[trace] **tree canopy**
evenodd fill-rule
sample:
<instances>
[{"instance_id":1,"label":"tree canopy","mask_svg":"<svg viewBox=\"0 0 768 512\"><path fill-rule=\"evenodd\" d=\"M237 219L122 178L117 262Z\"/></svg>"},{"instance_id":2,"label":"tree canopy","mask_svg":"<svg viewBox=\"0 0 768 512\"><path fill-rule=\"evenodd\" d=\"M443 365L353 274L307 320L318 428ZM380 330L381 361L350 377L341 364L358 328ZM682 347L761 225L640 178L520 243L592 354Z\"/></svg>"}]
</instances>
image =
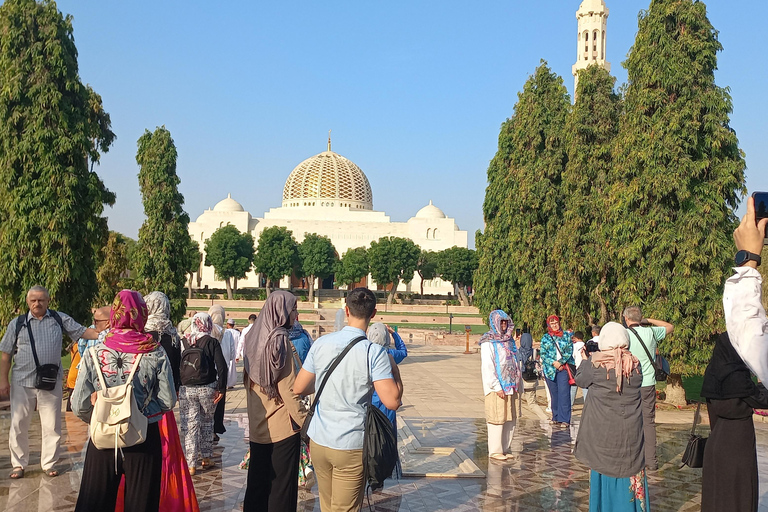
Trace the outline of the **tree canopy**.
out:
<instances>
[{"instance_id":1,"label":"tree canopy","mask_svg":"<svg viewBox=\"0 0 768 512\"><path fill-rule=\"evenodd\" d=\"M254 263L257 272L264 274L268 281L267 286L268 294L284 276L290 276L298 266L299 262L297 244L290 230L281 226L275 226L263 230L259 237Z\"/></svg>"},{"instance_id":2,"label":"tree canopy","mask_svg":"<svg viewBox=\"0 0 768 512\"><path fill-rule=\"evenodd\" d=\"M193 276L195 272L200 272L200 269L202 261L202 254L200 251L200 247L197 241L195 241L190 238L189 243L186 248L184 255L184 265L188 278L187 289L188 287L188 298L192 298Z\"/></svg>"},{"instance_id":3,"label":"tree canopy","mask_svg":"<svg viewBox=\"0 0 768 512\"><path fill-rule=\"evenodd\" d=\"M37 284L45 286L51 293L52 307L67 313L84 323L91 317L91 305L98 292L96 269L98 254L108 237L107 220L102 215L104 204L113 205L115 198L92 169L100 154L107 151L115 138L109 116L103 109L100 97L80 80L71 16L63 16L53 1L7 0L0 7L0 179L0 320L5 326L17 309L26 310L25 299L27 288Z\"/></svg>"},{"instance_id":4,"label":"tree canopy","mask_svg":"<svg viewBox=\"0 0 768 512\"><path fill-rule=\"evenodd\" d=\"M436 253L432 251L427 251L422 249L417 263L416 270L417 273L420 277L420 294L424 296L424 282L435 278L438 274L436 270Z\"/></svg>"},{"instance_id":5,"label":"tree canopy","mask_svg":"<svg viewBox=\"0 0 768 512\"><path fill-rule=\"evenodd\" d=\"M309 302L314 300L314 279L318 278L321 280L326 278L333 274L338 258L336 250L331 241L328 237L319 235L315 233L308 233L298 247L298 254L302 273L307 277L309 290L308 297Z\"/></svg>"},{"instance_id":6,"label":"tree canopy","mask_svg":"<svg viewBox=\"0 0 768 512\"><path fill-rule=\"evenodd\" d=\"M456 290L462 305L469 305L466 288L473 285L474 274L478 268L478 259L476 251L466 248L454 246L454 247L441 251L436 254L436 274L440 276L443 280L451 282Z\"/></svg>"},{"instance_id":7,"label":"tree canopy","mask_svg":"<svg viewBox=\"0 0 768 512\"><path fill-rule=\"evenodd\" d=\"M96 275L99 289L95 303L95 307L99 307L111 304L116 294L124 287L129 266L128 257L127 238L121 234L110 230L107 243L101 251L100 257L100 261Z\"/></svg>"},{"instance_id":8,"label":"tree canopy","mask_svg":"<svg viewBox=\"0 0 768 512\"><path fill-rule=\"evenodd\" d=\"M399 237L384 237L376 241L371 242L368 252L368 259L372 278L379 284L391 286L387 299L387 304L391 305L400 281L408 283L413 279L421 252L421 250L412 240Z\"/></svg>"},{"instance_id":9,"label":"tree canopy","mask_svg":"<svg viewBox=\"0 0 768 512\"><path fill-rule=\"evenodd\" d=\"M624 65L629 73L625 96L625 111L620 124L614 161L615 180L611 190L609 215L613 220L610 250L617 277L617 301L621 306L637 304L642 306L647 316L669 321L675 325L675 331L669 340L660 343L660 350L669 356L673 373L703 372L711 354L713 336L723 330L722 289L734 252L732 234L736 220L734 212L743 193L745 162L728 119L733 107L728 92L715 84L716 54L722 47L708 18L705 3L688 0L653 0L648 10L641 13L635 42Z\"/></svg>"},{"instance_id":10,"label":"tree canopy","mask_svg":"<svg viewBox=\"0 0 768 512\"><path fill-rule=\"evenodd\" d=\"M216 230L205 242L205 265L214 267L217 278L225 280L228 297L231 301L233 296L231 279L243 279L251 269L254 259L254 239L249 233L242 233L234 226L228 224ZM187 257L190 257L191 248L187 247ZM191 258L185 262L191 264Z\"/></svg>"},{"instance_id":11,"label":"tree canopy","mask_svg":"<svg viewBox=\"0 0 768 512\"><path fill-rule=\"evenodd\" d=\"M347 286L348 288L359 282L369 274L370 270L366 248L362 247L346 250L342 258L337 262L335 276L337 284Z\"/></svg>"},{"instance_id":12,"label":"tree canopy","mask_svg":"<svg viewBox=\"0 0 768 512\"><path fill-rule=\"evenodd\" d=\"M560 192L560 183L566 160L564 129L571 102L562 81L543 61L526 82L515 106L513 116L502 124L497 151L488 168L488 183L483 209L486 228L478 244L479 266L475 279L475 300L484 316L497 307L532 325L540 325L546 316L558 310L557 283L555 268L554 242L560 226L565 199Z\"/></svg>"},{"instance_id":13,"label":"tree canopy","mask_svg":"<svg viewBox=\"0 0 768 512\"><path fill-rule=\"evenodd\" d=\"M184 197L178 190L180 179L176 172L177 151L170 133L163 125L152 132L147 131L139 138L136 160L140 167L139 182L146 219L140 228L136 258L138 265L138 277L142 292L161 291L167 295L171 303L171 317L174 322L180 321L186 309L186 294L185 286L187 271L185 255L191 240L188 231L189 218L183 209Z\"/></svg>"}]
</instances>

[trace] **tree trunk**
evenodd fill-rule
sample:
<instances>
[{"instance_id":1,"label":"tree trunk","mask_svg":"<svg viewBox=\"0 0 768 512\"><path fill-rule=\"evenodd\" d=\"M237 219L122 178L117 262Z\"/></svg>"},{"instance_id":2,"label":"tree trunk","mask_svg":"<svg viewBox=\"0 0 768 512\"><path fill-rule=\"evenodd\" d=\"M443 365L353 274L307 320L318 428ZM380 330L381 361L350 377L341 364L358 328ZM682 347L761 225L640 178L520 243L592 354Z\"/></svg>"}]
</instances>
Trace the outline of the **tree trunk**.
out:
<instances>
[{"instance_id":1,"label":"tree trunk","mask_svg":"<svg viewBox=\"0 0 768 512\"><path fill-rule=\"evenodd\" d=\"M192 295L193 277L194 273L189 273L188 286L188 299L192 299Z\"/></svg>"},{"instance_id":2,"label":"tree trunk","mask_svg":"<svg viewBox=\"0 0 768 512\"><path fill-rule=\"evenodd\" d=\"M420 294L422 297L423 299L424 291L424 279L420 272L418 274L420 277Z\"/></svg>"},{"instance_id":3,"label":"tree trunk","mask_svg":"<svg viewBox=\"0 0 768 512\"><path fill-rule=\"evenodd\" d=\"M601 294L602 289L608 279L605 271L601 278L600 282L593 292L597 299L599 303L600 307L600 317L599 324L604 325L608 320L608 310L607 305L604 300Z\"/></svg>"},{"instance_id":4,"label":"tree trunk","mask_svg":"<svg viewBox=\"0 0 768 512\"><path fill-rule=\"evenodd\" d=\"M308 301L313 303L314 299L314 276L309 276L307 277L308 283Z\"/></svg>"},{"instance_id":5,"label":"tree trunk","mask_svg":"<svg viewBox=\"0 0 768 512\"><path fill-rule=\"evenodd\" d=\"M237 293L237 286L238 280L237 278L233 278L233 293Z\"/></svg>"},{"instance_id":6,"label":"tree trunk","mask_svg":"<svg viewBox=\"0 0 768 512\"><path fill-rule=\"evenodd\" d=\"M467 306L470 304L469 303L465 288L463 285L457 284L454 286L462 306Z\"/></svg>"},{"instance_id":7,"label":"tree trunk","mask_svg":"<svg viewBox=\"0 0 768 512\"><path fill-rule=\"evenodd\" d=\"M683 406L687 404L685 390L682 383L682 378L680 374L671 373L668 378L665 393L666 394L665 403L677 406Z\"/></svg>"},{"instance_id":8,"label":"tree trunk","mask_svg":"<svg viewBox=\"0 0 768 512\"><path fill-rule=\"evenodd\" d=\"M232 290L230 279L229 277L225 278L225 279L227 294L228 299L231 300L233 299L233 295Z\"/></svg>"},{"instance_id":9,"label":"tree trunk","mask_svg":"<svg viewBox=\"0 0 768 512\"><path fill-rule=\"evenodd\" d=\"M265 291L266 289L266 295L268 298L272 290L272 281L271 279L267 279L266 284Z\"/></svg>"},{"instance_id":10,"label":"tree trunk","mask_svg":"<svg viewBox=\"0 0 768 512\"><path fill-rule=\"evenodd\" d=\"M396 293L399 282L399 280L395 280L392 284L392 287L387 297L387 305L390 306L393 304L393 300Z\"/></svg>"}]
</instances>

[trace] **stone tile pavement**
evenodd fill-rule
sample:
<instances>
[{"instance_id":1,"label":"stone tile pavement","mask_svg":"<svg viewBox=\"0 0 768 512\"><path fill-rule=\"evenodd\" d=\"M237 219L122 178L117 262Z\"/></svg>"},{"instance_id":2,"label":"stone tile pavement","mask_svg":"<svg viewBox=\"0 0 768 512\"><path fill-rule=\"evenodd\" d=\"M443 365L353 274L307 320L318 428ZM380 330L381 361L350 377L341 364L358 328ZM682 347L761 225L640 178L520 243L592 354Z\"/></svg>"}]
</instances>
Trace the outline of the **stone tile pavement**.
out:
<instances>
[{"instance_id":1,"label":"stone tile pavement","mask_svg":"<svg viewBox=\"0 0 768 512\"><path fill-rule=\"evenodd\" d=\"M441 511L588 511L588 469L575 460L571 452L577 431L581 400L577 398L572 431L554 431L526 405L515 433L515 460L501 464L488 461L478 354L463 355L457 347L413 346L409 357L400 366L407 390L400 419L423 447L454 447L468 456L485 475L478 478L407 478L389 482L385 488L370 497L371 510L424 512ZM18 481L9 480L10 465L7 434L10 421L8 411L0 411L0 509L11 512L34 511L72 511L76 500L87 437L86 425L68 413L63 413L63 454L60 465L62 475L54 479L44 476L39 467L40 426L38 418L33 419L31 430L32 459L25 478ZM237 467L247 448L247 420L243 388L239 386L227 395L226 433L216 447L217 468L199 472L193 479L202 511L241 511L247 474ZM677 469L687 438L692 411L661 413L658 428L660 471L648 477L653 511L699 511L701 470ZM768 425L756 425L761 479L761 511L768 509ZM300 492L298 509L302 511L320 511L316 488Z\"/></svg>"}]
</instances>

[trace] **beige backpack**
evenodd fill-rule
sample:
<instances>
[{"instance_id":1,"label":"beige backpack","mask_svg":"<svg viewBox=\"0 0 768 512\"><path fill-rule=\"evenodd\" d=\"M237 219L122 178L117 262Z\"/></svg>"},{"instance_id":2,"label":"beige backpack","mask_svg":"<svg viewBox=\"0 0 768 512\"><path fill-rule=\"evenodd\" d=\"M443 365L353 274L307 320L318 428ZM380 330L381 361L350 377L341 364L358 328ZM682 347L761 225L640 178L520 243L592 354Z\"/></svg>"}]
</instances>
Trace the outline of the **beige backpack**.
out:
<instances>
[{"instance_id":1,"label":"beige backpack","mask_svg":"<svg viewBox=\"0 0 768 512\"><path fill-rule=\"evenodd\" d=\"M146 417L138 406L133 391L133 378L136 371L139 366L142 354L138 354L125 384L108 388L104 379L96 352L98 347L91 347L90 351L101 386L101 391L97 392L97 398L92 414L90 425L91 441L97 449L115 448L115 469L117 473L117 452L123 448L143 443L146 438L148 421Z\"/></svg>"}]
</instances>

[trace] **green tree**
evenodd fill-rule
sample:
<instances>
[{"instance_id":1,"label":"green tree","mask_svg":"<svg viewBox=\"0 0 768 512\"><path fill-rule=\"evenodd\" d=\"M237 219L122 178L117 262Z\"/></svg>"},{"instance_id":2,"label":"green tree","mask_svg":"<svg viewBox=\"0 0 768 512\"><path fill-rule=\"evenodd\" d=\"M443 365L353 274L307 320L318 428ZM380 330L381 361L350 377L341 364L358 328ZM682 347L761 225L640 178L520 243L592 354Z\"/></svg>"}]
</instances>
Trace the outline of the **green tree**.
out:
<instances>
[{"instance_id":1,"label":"green tree","mask_svg":"<svg viewBox=\"0 0 768 512\"><path fill-rule=\"evenodd\" d=\"M392 285L387 298L387 304L391 305L398 286L401 281L407 283L411 282L415 273L421 250L412 240L398 237L385 237L372 242L368 251L368 257L371 276L379 285Z\"/></svg>"},{"instance_id":2,"label":"green tree","mask_svg":"<svg viewBox=\"0 0 768 512\"><path fill-rule=\"evenodd\" d=\"M569 325L603 324L617 316L614 295L616 280L606 248L611 244L610 231L612 220L606 213L609 194L613 180L612 150L618 130L621 102L613 87L615 80L603 67L593 65L580 71L575 103L566 123L566 134L568 161L562 177L561 190L565 200L563 219L555 244L557 278L560 313L570 321Z\"/></svg>"},{"instance_id":3,"label":"green tree","mask_svg":"<svg viewBox=\"0 0 768 512\"><path fill-rule=\"evenodd\" d=\"M688 0L653 0L648 10L641 13L635 42L624 64L628 72L624 114L617 139L615 162L616 180L611 193L609 214L613 220L611 256L618 275L618 305L640 304L647 316L667 320L676 326L671 338L660 343L660 350L669 356L673 374L701 373L710 358L714 335L723 330L722 285L727 276L734 250L732 235L736 220L734 212L743 193L745 162L735 133L728 123L732 105L728 91L715 85L716 53L722 49L703 2ZM667 391L681 390L679 375L672 375Z\"/></svg>"},{"instance_id":4,"label":"green tree","mask_svg":"<svg viewBox=\"0 0 768 512\"><path fill-rule=\"evenodd\" d=\"M259 237L254 263L257 272L262 273L267 279L267 295L271 292L284 276L290 276L298 267L299 262L298 251L298 246L290 230L280 226L274 226L263 230Z\"/></svg>"},{"instance_id":5,"label":"green tree","mask_svg":"<svg viewBox=\"0 0 768 512\"><path fill-rule=\"evenodd\" d=\"M336 267L335 276L337 284L347 286L348 289L369 275L370 269L368 260L367 251L364 247L358 247L346 251L342 257L337 263Z\"/></svg>"},{"instance_id":6,"label":"green tree","mask_svg":"<svg viewBox=\"0 0 768 512\"><path fill-rule=\"evenodd\" d=\"M140 229L136 256L138 276L142 291L146 293L157 290L166 294L171 302L171 317L174 322L180 321L186 310L186 294L185 286L187 270L185 254L191 239L188 232L189 216L183 211L184 197L178 190L180 179L176 172L177 151L169 131L163 126L152 132L147 131L139 138L136 160L140 167L138 177L146 219Z\"/></svg>"},{"instance_id":7,"label":"green tree","mask_svg":"<svg viewBox=\"0 0 768 512\"><path fill-rule=\"evenodd\" d=\"M550 70L544 61L529 78L518 97L513 116L501 125L498 149L487 171L488 184L483 209L486 228L477 246L479 254L479 268L475 277L475 301L484 315L497 308L508 310L515 318L533 325L540 325L545 317L558 309L557 287L553 246L561 221L565 199L561 194L560 183L566 160L564 129L570 106L570 100L561 78Z\"/></svg>"},{"instance_id":8,"label":"green tree","mask_svg":"<svg viewBox=\"0 0 768 512\"><path fill-rule=\"evenodd\" d=\"M95 307L99 307L111 304L116 294L122 289L129 265L128 261L126 237L119 233L110 230L107 243L101 250L99 266L96 275L99 289L96 301Z\"/></svg>"},{"instance_id":9,"label":"green tree","mask_svg":"<svg viewBox=\"0 0 768 512\"><path fill-rule=\"evenodd\" d=\"M469 301L467 295L467 286L473 286L474 275L479 266L478 257L475 250L455 246L436 253L436 274L440 276L443 280L449 281L453 284L462 305L469 306Z\"/></svg>"},{"instance_id":10,"label":"green tree","mask_svg":"<svg viewBox=\"0 0 768 512\"><path fill-rule=\"evenodd\" d=\"M307 277L309 289L308 298L310 302L314 300L314 282L315 278L322 280L333 274L338 258L336 251L331 241L328 237L319 235L315 233L308 233L298 247L298 253L302 274Z\"/></svg>"},{"instance_id":11,"label":"green tree","mask_svg":"<svg viewBox=\"0 0 768 512\"><path fill-rule=\"evenodd\" d=\"M435 259L437 254L431 251L422 250L419 257L416 268L416 272L420 277L420 294L424 296L424 281L433 279L437 276Z\"/></svg>"},{"instance_id":12,"label":"green tree","mask_svg":"<svg viewBox=\"0 0 768 512\"><path fill-rule=\"evenodd\" d=\"M231 279L243 279L251 269L254 259L254 239L249 233L242 233L234 226L228 224L216 230L205 242L205 265L214 267L216 278L225 281L229 301L233 299ZM191 259L186 261L191 264Z\"/></svg>"},{"instance_id":13,"label":"green tree","mask_svg":"<svg viewBox=\"0 0 768 512\"><path fill-rule=\"evenodd\" d=\"M62 15L53 1L6 0L0 8L0 156L0 323L6 325L17 309L26 310L25 297L28 287L37 284L47 287L51 294L53 307L66 312L82 323L91 317L90 307L98 292L96 273L98 254L108 238L107 219L101 216L105 204L113 205L115 197L91 169L101 153L106 152L114 139L109 116L101 106L101 98L80 80L71 17Z\"/></svg>"},{"instance_id":14,"label":"green tree","mask_svg":"<svg viewBox=\"0 0 768 512\"><path fill-rule=\"evenodd\" d=\"M189 243L186 248L185 255L184 253L185 266L188 277L187 285L188 291L187 297L191 300L192 296L193 282L194 273L200 271L200 266L203 260L203 256L199 249L199 245L197 241L195 241L190 238Z\"/></svg>"}]
</instances>

